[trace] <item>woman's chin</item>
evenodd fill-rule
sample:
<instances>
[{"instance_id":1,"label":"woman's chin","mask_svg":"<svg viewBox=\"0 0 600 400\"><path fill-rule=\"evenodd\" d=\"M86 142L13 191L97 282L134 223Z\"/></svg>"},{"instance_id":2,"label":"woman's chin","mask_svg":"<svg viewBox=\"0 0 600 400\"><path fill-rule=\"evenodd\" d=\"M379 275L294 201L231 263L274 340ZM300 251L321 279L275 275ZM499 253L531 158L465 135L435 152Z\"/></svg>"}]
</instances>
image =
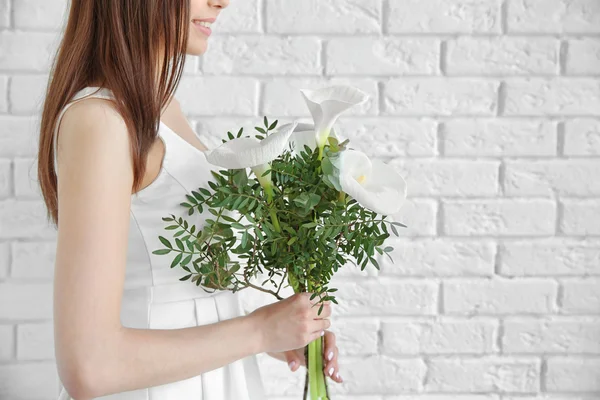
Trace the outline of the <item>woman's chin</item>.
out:
<instances>
[{"instance_id":1,"label":"woman's chin","mask_svg":"<svg viewBox=\"0 0 600 400\"><path fill-rule=\"evenodd\" d=\"M207 48L207 44L206 40L202 40L204 41L196 41L193 43L188 43L186 54L190 55L199 56L205 53Z\"/></svg>"}]
</instances>

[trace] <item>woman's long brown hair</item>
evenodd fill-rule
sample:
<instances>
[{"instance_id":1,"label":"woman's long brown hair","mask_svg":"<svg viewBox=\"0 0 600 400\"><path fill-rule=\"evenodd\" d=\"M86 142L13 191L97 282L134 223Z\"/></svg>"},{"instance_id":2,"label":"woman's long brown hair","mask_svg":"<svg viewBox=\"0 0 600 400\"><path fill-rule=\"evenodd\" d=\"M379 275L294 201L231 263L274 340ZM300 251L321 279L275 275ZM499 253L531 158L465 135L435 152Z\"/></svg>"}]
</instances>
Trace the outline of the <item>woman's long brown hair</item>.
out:
<instances>
[{"instance_id":1,"label":"woman's long brown hair","mask_svg":"<svg viewBox=\"0 0 600 400\"><path fill-rule=\"evenodd\" d=\"M137 191L141 185L146 167L146 157L157 137L161 111L175 91L183 73L188 36L189 0L71 0L70 11L65 31L52 65L41 118L38 160L38 179L48 213L48 219L58 225L57 173L54 169L53 137L59 114L63 108L78 91L92 84L110 89L115 99L115 107L123 118L129 131L134 175L133 189Z\"/></svg>"}]
</instances>

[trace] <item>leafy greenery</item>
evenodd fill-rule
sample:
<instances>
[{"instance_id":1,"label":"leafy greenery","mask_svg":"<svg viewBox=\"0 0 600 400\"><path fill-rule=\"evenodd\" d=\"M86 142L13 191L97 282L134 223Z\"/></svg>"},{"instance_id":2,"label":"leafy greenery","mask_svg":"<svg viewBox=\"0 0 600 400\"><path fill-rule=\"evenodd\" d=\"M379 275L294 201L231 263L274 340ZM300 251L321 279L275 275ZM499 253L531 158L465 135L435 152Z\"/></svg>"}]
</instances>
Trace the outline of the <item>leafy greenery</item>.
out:
<instances>
[{"instance_id":1,"label":"leafy greenery","mask_svg":"<svg viewBox=\"0 0 600 400\"><path fill-rule=\"evenodd\" d=\"M333 161L345 148L347 141L341 143L330 137L323 150L323 157L319 160L319 149L312 150L307 146L296 155L288 150L272 161L270 170L274 193L271 203L265 190L254 176L248 176L246 169L211 171L214 181L186 195L186 201L181 203L189 215L206 211L210 214L201 230L181 216L170 215L162 219L167 223L165 229L171 233L171 239L159 237L164 248L154 250L154 254L172 256L171 268L180 267L186 272L181 281L190 280L205 289L238 291L247 288L254 288L271 294L281 300L279 293L286 280L296 293L310 291L322 301L330 300L337 304L334 293L337 289L328 286L331 277L344 265L352 263L364 270L368 262L380 269L374 253L389 255L393 248L384 244L391 232L398 236L397 226L405 227L361 206L353 199L348 199L340 190ZM263 140L277 125L277 120L270 124L265 116L264 127L256 127L258 139ZM267 279L259 286L250 281L259 274L267 274ZM229 140L241 137L243 128L235 135L228 131ZM274 291L262 287L269 281L278 290Z\"/></svg>"}]
</instances>

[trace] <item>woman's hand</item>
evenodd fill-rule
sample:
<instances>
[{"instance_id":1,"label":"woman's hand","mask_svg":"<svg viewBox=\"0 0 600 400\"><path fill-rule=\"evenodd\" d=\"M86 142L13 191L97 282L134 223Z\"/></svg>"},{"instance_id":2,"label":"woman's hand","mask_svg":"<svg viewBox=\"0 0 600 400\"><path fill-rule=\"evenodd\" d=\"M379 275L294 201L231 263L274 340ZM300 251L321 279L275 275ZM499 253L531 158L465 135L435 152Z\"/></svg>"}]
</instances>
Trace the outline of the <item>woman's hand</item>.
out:
<instances>
[{"instance_id":1,"label":"woman's hand","mask_svg":"<svg viewBox=\"0 0 600 400\"><path fill-rule=\"evenodd\" d=\"M309 300L313 293L302 292L268 305L258 308L245 317L255 321L253 325L258 327L260 339L257 346L262 352L273 353L283 352L304 347L316 339L320 339L325 330L331 326L329 318L331 314L331 305L329 301L323 302L322 312L318 316L319 304L319 299Z\"/></svg>"},{"instance_id":2,"label":"woman's hand","mask_svg":"<svg viewBox=\"0 0 600 400\"><path fill-rule=\"evenodd\" d=\"M330 377L333 380L339 383L344 382L339 373L338 356L339 352L336 343L336 337L333 332L326 330L324 337L324 371L325 375ZM283 356L282 359L287 362L290 367L291 371L295 372L302 365L306 366L306 362L304 354L304 348L298 348L300 349L291 350L280 353Z\"/></svg>"}]
</instances>

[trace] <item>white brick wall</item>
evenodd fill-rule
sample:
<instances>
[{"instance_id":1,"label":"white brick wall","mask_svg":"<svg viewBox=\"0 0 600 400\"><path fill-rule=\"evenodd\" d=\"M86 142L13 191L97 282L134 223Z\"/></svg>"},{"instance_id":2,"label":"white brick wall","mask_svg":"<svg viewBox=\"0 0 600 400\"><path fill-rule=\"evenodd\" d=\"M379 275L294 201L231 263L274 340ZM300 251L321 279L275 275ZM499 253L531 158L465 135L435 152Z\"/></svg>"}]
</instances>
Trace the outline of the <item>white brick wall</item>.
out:
<instances>
[{"instance_id":1,"label":"white brick wall","mask_svg":"<svg viewBox=\"0 0 600 400\"><path fill-rule=\"evenodd\" d=\"M202 140L213 147L224 132L243 126L250 130L263 115L284 120L310 117L297 89L346 82L371 94L370 102L341 118L338 128L358 147L400 169L408 180L410 198L397 218L410 226L389 243L395 246L395 264L381 258L381 270L347 271L335 279L341 305L335 307L333 330L338 334L343 385L329 384L336 400L588 400L600 398L600 97L600 0L233 0L216 26L205 56L190 59L178 97ZM53 359L52 288L55 232L45 226L44 213L35 180L36 126L49 64L64 16L66 0L0 0L0 399L55 399L59 388ZM290 373L282 362L260 356L269 398L279 400L298 398L304 375Z\"/></svg>"}]
</instances>

